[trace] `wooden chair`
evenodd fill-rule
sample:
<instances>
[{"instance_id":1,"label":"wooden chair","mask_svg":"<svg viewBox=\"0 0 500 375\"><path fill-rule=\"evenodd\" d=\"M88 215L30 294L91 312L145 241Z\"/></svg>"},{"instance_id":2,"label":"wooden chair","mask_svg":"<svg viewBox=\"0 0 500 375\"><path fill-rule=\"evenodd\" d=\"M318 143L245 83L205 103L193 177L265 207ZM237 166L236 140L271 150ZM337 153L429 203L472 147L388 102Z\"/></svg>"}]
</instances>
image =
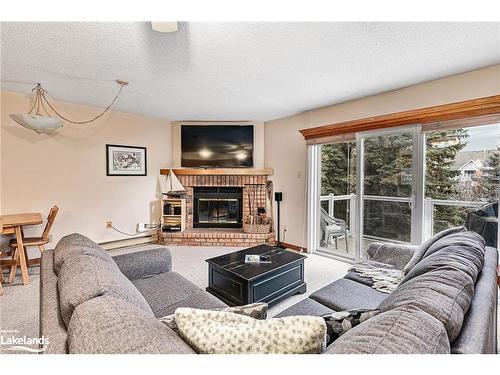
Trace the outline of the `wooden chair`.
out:
<instances>
[{"instance_id":1,"label":"wooden chair","mask_svg":"<svg viewBox=\"0 0 500 375\"><path fill-rule=\"evenodd\" d=\"M49 237L50 231L55 219L59 209L56 205L50 209L47 220L46 226L41 236L42 237L28 237L23 239L23 244L24 242L25 247L30 247L37 246L42 253L45 250L44 245L49 242ZM16 239L12 239L9 243L9 246L13 248L17 248L17 243Z\"/></svg>"},{"instance_id":2,"label":"wooden chair","mask_svg":"<svg viewBox=\"0 0 500 375\"><path fill-rule=\"evenodd\" d=\"M44 245L49 242L49 234L54 221L59 209L56 205L50 209L48 217L46 226L43 232L41 237L28 237L24 238L24 234L23 237L24 249L20 249L17 247L17 243L16 239L12 239L9 243L9 247L16 248L12 255L12 261L9 263L12 263L9 281L10 284L14 281L17 270L19 255L19 251L25 251L25 257L28 261L28 266L40 263L40 258L28 260L27 251L26 252L27 247L32 247L37 246L42 253L45 250Z\"/></svg>"}]
</instances>

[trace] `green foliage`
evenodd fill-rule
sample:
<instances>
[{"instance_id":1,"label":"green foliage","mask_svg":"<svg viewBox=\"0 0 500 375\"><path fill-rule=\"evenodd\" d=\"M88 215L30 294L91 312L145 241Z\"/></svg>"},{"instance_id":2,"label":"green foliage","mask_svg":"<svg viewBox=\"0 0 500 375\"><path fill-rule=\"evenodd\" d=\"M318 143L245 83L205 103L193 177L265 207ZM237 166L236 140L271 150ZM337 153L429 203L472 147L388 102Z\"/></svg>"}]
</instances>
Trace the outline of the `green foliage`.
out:
<instances>
[{"instance_id":1,"label":"green foliage","mask_svg":"<svg viewBox=\"0 0 500 375\"><path fill-rule=\"evenodd\" d=\"M457 185L455 179L458 175L458 171L452 170L456 154L465 147L467 143L468 134L466 129L454 129L452 130L440 130L427 133L426 138L426 175L425 196L434 199L449 199L454 197L457 193Z\"/></svg>"},{"instance_id":2,"label":"green foliage","mask_svg":"<svg viewBox=\"0 0 500 375\"><path fill-rule=\"evenodd\" d=\"M427 198L440 199L453 199L457 198L458 190L458 185L456 181L459 172L452 169L457 153L461 151L467 144L468 133L466 129L454 129L450 130L441 130L430 132L426 134L426 172L425 195ZM446 228L464 224L467 211L464 207L444 206L435 206L434 217L434 233L438 232Z\"/></svg>"},{"instance_id":3,"label":"green foliage","mask_svg":"<svg viewBox=\"0 0 500 375\"><path fill-rule=\"evenodd\" d=\"M479 191L483 199L489 200L493 200L497 198L500 181L500 145L496 151L491 154L485 165L482 171L483 175L479 182Z\"/></svg>"},{"instance_id":4,"label":"green foliage","mask_svg":"<svg viewBox=\"0 0 500 375\"><path fill-rule=\"evenodd\" d=\"M321 151L321 195L326 195L332 193L335 195L343 195L355 193L355 169L356 165L355 146L355 142L347 142L349 143L327 144L322 146Z\"/></svg>"},{"instance_id":5,"label":"green foliage","mask_svg":"<svg viewBox=\"0 0 500 375\"><path fill-rule=\"evenodd\" d=\"M366 195L405 197L411 197L412 165L412 138L408 133L388 136L368 138L365 142L365 174L364 187ZM455 199L458 193L456 179L458 172L452 169L456 155L466 146L468 134L466 129L432 131L426 135L427 159L425 197L437 199ZM354 142L323 145L321 155L321 194L345 195L356 192L355 169L356 159ZM411 221L410 209L405 204L371 201L365 208L365 233L377 236L409 241ZM435 226L436 230L450 226L463 225L466 210L460 207L438 206L434 212ZM335 207L335 217L347 218L347 206L338 202ZM498 155L490 163L498 166L500 161ZM380 222L380 217L384 217L384 226Z\"/></svg>"}]
</instances>

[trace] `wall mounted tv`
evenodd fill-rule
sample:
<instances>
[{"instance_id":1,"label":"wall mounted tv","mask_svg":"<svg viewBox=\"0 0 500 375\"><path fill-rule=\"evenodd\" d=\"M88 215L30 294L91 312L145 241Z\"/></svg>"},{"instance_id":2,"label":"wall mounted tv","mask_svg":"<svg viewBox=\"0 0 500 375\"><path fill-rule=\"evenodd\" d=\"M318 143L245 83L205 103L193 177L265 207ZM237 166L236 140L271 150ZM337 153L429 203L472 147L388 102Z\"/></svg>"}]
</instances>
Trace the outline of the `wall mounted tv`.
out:
<instances>
[{"instance_id":1,"label":"wall mounted tv","mask_svg":"<svg viewBox=\"0 0 500 375\"><path fill-rule=\"evenodd\" d=\"M253 167L253 149L254 129L253 125L181 125L181 167L188 167L211 168L236 168Z\"/></svg>"}]
</instances>

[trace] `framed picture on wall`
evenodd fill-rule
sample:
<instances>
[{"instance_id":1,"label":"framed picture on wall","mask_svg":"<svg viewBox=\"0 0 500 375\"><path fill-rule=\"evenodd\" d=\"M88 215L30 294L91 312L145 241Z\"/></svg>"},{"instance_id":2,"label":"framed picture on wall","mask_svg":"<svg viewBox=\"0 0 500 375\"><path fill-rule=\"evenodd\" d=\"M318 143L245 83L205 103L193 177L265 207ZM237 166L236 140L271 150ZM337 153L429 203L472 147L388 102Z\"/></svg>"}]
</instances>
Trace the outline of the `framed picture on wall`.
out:
<instances>
[{"instance_id":1,"label":"framed picture on wall","mask_svg":"<svg viewBox=\"0 0 500 375\"><path fill-rule=\"evenodd\" d=\"M145 147L128 146L120 145L114 145L106 144L106 162L107 166L106 173L107 176L147 176L147 151Z\"/></svg>"}]
</instances>

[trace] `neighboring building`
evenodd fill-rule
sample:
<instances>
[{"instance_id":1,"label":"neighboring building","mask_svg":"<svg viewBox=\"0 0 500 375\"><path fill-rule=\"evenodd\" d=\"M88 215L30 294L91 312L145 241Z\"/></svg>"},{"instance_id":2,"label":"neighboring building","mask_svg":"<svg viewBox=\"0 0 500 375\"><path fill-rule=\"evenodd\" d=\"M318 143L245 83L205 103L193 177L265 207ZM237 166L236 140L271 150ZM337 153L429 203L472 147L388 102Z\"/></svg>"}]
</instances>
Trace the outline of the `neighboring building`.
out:
<instances>
[{"instance_id":1,"label":"neighboring building","mask_svg":"<svg viewBox=\"0 0 500 375\"><path fill-rule=\"evenodd\" d=\"M452 167L453 170L459 171L459 176L456 178L461 182L470 182L484 175L487 170L490 169L487 165L487 161L489 160L490 156L496 152L496 150L486 150L482 151L465 151L457 153L454 164Z\"/></svg>"}]
</instances>

